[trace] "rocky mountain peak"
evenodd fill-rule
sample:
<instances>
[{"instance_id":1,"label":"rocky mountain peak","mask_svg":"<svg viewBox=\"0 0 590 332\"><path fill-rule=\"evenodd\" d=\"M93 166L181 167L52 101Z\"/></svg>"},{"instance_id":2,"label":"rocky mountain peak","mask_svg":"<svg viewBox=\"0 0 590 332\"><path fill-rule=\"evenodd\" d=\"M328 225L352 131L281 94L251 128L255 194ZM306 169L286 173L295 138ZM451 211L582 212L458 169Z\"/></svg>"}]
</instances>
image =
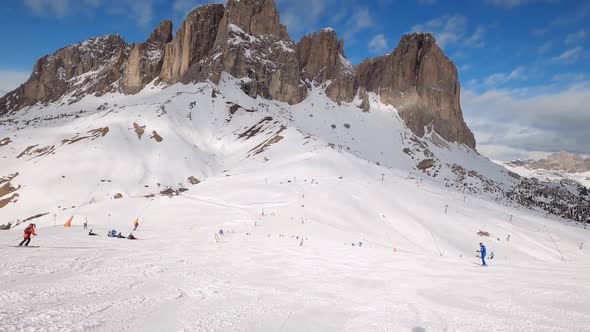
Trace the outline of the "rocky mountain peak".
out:
<instances>
[{"instance_id":1,"label":"rocky mountain peak","mask_svg":"<svg viewBox=\"0 0 590 332\"><path fill-rule=\"evenodd\" d=\"M122 92L129 94L133 94L139 92L149 83L159 76L163 62L166 44L172 40L172 22L167 20L160 23L144 43L135 44L130 54L123 74L122 85Z\"/></svg>"},{"instance_id":2,"label":"rocky mountain peak","mask_svg":"<svg viewBox=\"0 0 590 332\"><path fill-rule=\"evenodd\" d=\"M101 94L117 91L129 94L136 94L152 81L168 83L218 82L224 72L241 80L243 91L251 97L260 97L294 104L305 100L310 83L322 88L334 102L352 102L357 95L363 101L360 107L365 111L370 111L368 92L378 94L383 102L393 105L399 112L408 127L419 136L423 136L428 127L450 142L454 141L475 148L475 138L464 121L460 105L460 88L456 66L442 53L432 35L420 33L404 35L394 52L384 56L366 60L355 68L346 58L343 41L338 39L337 32L330 28L305 36L296 44L290 39L285 26L280 24L280 18L274 0L228 0L227 5L211 4L201 6L189 13L173 39L171 21L162 21L143 43L129 45L120 36L112 35L92 39L60 50L39 60L31 77L24 85L0 99L0 115L40 102L53 102L65 95L73 95L74 99L89 94Z\"/></svg>"},{"instance_id":3,"label":"rocky mountain peak","mask_svg":"<svg viewBox=\"0 0 590 332\"><path fill-rule=\"evenodd\" d=\"M447 140L461 143L475 149L475 141L474 136L464 121L460 104L460 88L457 70L454 64L448 59L437 45L434 37L427 33L414 33L403 36L394 52L378 58L363 61L356 69L359 86L380 95L384 102L392 104L400 113L406 124L410 128L419 136L423 136L425 132L425 127L430 126L439 134Z\"/></svg>"},{"instance_id":4,"label":"rocky mountain peak","mask_svg":"<svg viewBox=\"0 0 590 332\"><path fill-rule=\"evenodd\" d=\"M246 33L256 35L268 34L281 35L281 27L279 15L274 0L228 0L226 13L227 23L236 25Z\"/></svg>"},{"instance_id":5,"label":"rocky mountain peak","mask_svg":"<svg viewBox=\"0 0 590 332\"><path fill-rule=\"evenodd\" d=\"M586 158L579 155L563 151L548 155L546 158L535 160L517 160L506 163L510 166L521 166L535 170L543 170L560 171L568 173L579 173L590 172L590 158Z\"/></svg>"},{"instance_id":6,"label":"rocky mountain peak","mask_svg":"<svg viewBox=\"0 0 590 332\"><path fill-rule=\"evenodd\" d=\"M321 84L328 81L332 81L326 89L327 95L333 100L338 102L343 101L349 102L353 100L356 92L355 75L353 67L346 58L344 51L344 41L338 38L336 31L331 28L324 28L318 33L314 33L304 36L297 45L297 54L302 78Z\"/></svg>"}]
</instances>

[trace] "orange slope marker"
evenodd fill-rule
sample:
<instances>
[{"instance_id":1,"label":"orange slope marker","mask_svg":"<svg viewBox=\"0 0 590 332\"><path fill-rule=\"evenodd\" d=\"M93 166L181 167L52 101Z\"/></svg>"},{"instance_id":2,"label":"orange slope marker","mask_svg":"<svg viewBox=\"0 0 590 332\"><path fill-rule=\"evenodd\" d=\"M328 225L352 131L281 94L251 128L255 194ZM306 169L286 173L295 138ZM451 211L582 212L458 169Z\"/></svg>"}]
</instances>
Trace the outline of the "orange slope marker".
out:
<instances>
[{"instance_id":1,"label":"orange slope marker","mask_svg":"<svg viewBox=\"0 0 590 332\"><path fill-rule=\"evenodd\" d=\"M71 216L66 222L64 225L64 227L71 227L71 224L73 220L74 216Z\"/></svg>"}]
</instances>

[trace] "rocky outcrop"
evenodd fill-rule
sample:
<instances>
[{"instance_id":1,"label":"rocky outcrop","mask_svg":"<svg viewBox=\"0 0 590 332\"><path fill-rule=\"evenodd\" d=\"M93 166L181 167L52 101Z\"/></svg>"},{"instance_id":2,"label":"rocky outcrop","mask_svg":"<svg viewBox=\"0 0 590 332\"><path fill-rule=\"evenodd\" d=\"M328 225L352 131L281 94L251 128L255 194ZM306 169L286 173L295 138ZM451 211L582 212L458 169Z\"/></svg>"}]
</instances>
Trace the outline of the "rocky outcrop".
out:
<instances>
[{"instance_id":1,"label":"rocky outcrop","mask_svg":"<svg viewBox=\"0 0 590 332\"><path fill-rule=\"evenodd\" d=\"M158 26L144 43L135 44L131 52L123 75L122 86L122 91L127 94L134 94L140 91L149 83L159 76L162 66L164 57L165 45L172 40L172 21L163 21Z\"/></svg>"},{"instance_id":2,"label":"rocky outcrop","mask_svg":"<svg viewBox=\"0 0 590 332\"><path fill-rule=\"evenodd\" d=\"M237 78L242 79L242 87L245 93L252 97L260 96L264 98L276 100L294 104L299 102L305 98L307 90L300 78L298 62L294 43L290 40L285 26L279 24L279 16L273 0L229 0L226 7L224 16L219 25L219 29L215 43L208 59L199 63L194 64L182 80L183 83L209 81L217 83L221 78L223 71Z\"/></svg>"},{"instance_id":3,"label":"rocky outcrop","mask_svg":"<svg viewBox=\"0 0 590 332\"><path fill-rule=\"evenodd\" d=\"M581 156L563 151L549 155L545 158L537 160L520 160L512 161L507 164L510 166L522 166L536 170L543 170L562 171L568 173L579 173L590 172L590 158L585 158Z\"/></svg>"},{"instance_id":4,"label":"rocky outcrop","mask_svg":"<svg viewBox=\"0 0 590 332\"><path fill-rule=\"evenodd\" d=\"M351 102L354 98L356 91L354 68L346 58L344 51L344 44L343 40L338 40L336 32L330 28L326 28L317 33L304 36L297 45L297 52L300 71L303 78L320 84L329 81L330 83L326 89L327 95L333 100L338 102L341 101Z\"/></svg>"},{"instance_id":5,"label":"rocky outcrop","mask_svg":"<svg viewBox=\"0 0 590 332\"><path fill-rule=\"evenodd\" d=\"M460 89L457 71L455 65L447 58L436 44L434 37L429 34L416 33L409 35L404 35L395 51L388 55L374 59L366 60L356 68L358 84L368 91L376 93L381 96L382 101L393 105L399 112L408 127L419 136L424 136L426 126L432 126L437 133L447 140L461 143L475 149L475 141L474 136L464 121L460 105Z\"/></svg>"},{"instance_id":6,"label":"rocky outcrop","mask_svg":"<svg viewBox=\"0 0 590 332\"><path fill-rule=\"evenodd\" d=\"M201 6L190 13L172 40L172 22L163 21L144 43L129 45L120 36L112 35L92 39L60 50L39 60L31 77L24 85L0 99L0 115L40 102L53 102L67 95L70 103L87 94L101 94L117 91L129 94L137 93L155 79L168 83L219 82L224 72L240 80L243 91L251 97L260 97L295 104L306 98L309 83L324 88L327 96L336 102L357 102L364 112L370 111L369 92L379 95L382 101L395 106L408 127L419 136L425 135L425 127L433 130L448 141L454 141L475 148L475 138L464 121L460 105L460 89L456 67L443 53L430 34L404 35L394 53L366 61L354 68L346 58L343 43L331 28L306 36L296 45L291 40L284 25L280 25L280 19L274 0L228 0L227 5L213 4Z\"/></svg>"},{"instance_id":7,"label":"rocky outcrop","mask_svg":"<svg viewBox=\"0 0 590 332\"><path fill-rule=\"evenodd\" d=\"M163 64L160 76L161 80L168 83L173 84L181 81L191 66L199 66L200 62L209 56L213 47L217 35L219 24L224 14L224 5L206 5L200 7L189 13L173 40L165 48L165 52ZM196 79L196 77L190 77L185 80L190 81ZM194 71L200 72L200 68Z\"/></svg>"},{"instance_id":8,"label":"rocky outcrop","mask_svg":"<svg viewBox=\"0 0 590 332\"><path fill-rule=\"evenodd\" d=\"M28 81L15 90L0 99L0 115L5 114L25 106L29 106L41 102L49 102L56 101L65 95L71 94L72 98L76 98L89 94L101 95L110 92L116 91L118 87L114 83L119 81L122 75L123 69L130 51L130 46L118 35L109 35L97 38L93 38L77 44L60 49L52 55L43 57L37 61L32 74Z\"/></svg>"}]
</instances>

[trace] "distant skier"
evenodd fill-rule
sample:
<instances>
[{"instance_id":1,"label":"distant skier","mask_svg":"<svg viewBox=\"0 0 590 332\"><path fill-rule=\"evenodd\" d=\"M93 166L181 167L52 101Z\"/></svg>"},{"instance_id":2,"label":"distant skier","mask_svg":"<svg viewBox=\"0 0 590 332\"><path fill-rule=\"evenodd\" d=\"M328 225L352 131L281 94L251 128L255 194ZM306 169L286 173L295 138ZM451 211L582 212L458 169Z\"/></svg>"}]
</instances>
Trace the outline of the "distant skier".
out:
<instances>
[{"instance_id":1,"label":"distant skier","mask_svg":"<svg viewBox=\"0 0 590 332\"><path fill-rule=\"evenodd\" d=\"M223 229L220 229L219 231L219 235L222 235L223 237L224 233Z\"/></svg>"},{"instance_id":2,"label":"distant skier","mask_svg":"<svg viewBox=\"0 0 590 332\"><path fill-rule=\"evenodd\" d=\"M88 221L86 217L85 220L83 224L83 228L86 229L87 229L88 225Z\"/></svg>"},{"instance_id":3,"label":"distant skier","mask_svg":"<svg viewBox=\"0 0 590 332\"><path fill-rule=\"evenodd\" d=\"M88 234L90 236L96 236L99 234L94 233L92 229L91 229Z\"/></svg>"},{"instance_id":4,"label":"distant skier","mask_svg":"<svg viewBox=\"0 0 590 332\"><path fill-rule=\"evenodd\" d=\"M138 220L137 218L134 222L134 227L133 231L136 231L139 224Z\"/></svg>"},{"instance_id":5,"label":"distant skier","mask_svg":"<svg viewBox=\"0 0 590 332\"><path fill-rule=\"evenodd\" d=\"M482 266L487 266L485 259L486 257L487 251L485 245L483 243L479 243L480 247L480 250L476 251L479 252L481 254L482 264Z\"/></svg>"},{"instance_id":6,"label":"distant skier","mask_svg":"<svg viewBox=\"0 0 590 332\"><path fill-rule=\"evenodd\" d=\"M24 239L23 240L19 245L19 247L24 246L28 246L31 240L31 235L35 236L37 235L35 231L36 225L33 223L30 224L30 225L25 228L23 236Z\"/></svg>"}]
</instances>

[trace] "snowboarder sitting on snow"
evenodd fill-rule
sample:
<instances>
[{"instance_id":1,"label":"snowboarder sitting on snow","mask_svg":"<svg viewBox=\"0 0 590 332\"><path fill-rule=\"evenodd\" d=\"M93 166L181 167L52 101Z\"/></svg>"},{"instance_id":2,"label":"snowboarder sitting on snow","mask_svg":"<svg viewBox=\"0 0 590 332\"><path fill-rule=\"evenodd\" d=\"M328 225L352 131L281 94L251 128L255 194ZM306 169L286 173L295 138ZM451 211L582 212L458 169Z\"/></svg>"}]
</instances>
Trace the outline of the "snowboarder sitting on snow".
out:
<instances>
[{"instance_id":1,"label":"snowboarder sitting on snow","mask_svg":"<svg viewBox=\"0 0 590 332\"><path fill-rule=\"evenodd\" d=\"M485 260L487 251L485 245L482 244L484 243L479 243L480 247L480 250L476 251L479 252L481 254L482 264L482 266L487 266L487 265Z\"/></svg>"},{"instance_id":2,"label":"snowboarder sitting on snow","mask_svg":"<svg viewBox=\"0 0 590 332\"><path fill-rule=\"evenodd\" d=\"M108 233L108 237L117 237L117 233L116 230L112 229L114 230L112 230Z\"/></svg>"},{"instance_id":3,"label":"snowboarder sitting on snow","mask_svg":"<svg viewBox=\"0 0 590 332\"><path fill-rule=\"evenodd\" d=\"M30 224L30 225L25 228L23 236L24 239L23 240L19 245L19 247L23 246L23 244L26 246L28 246L31 240L31 235L35 236L37 235L35 232L36 225L33 223Z\"/></svg>"},{"instance_id":4,"label":"snowboarder sitting on snow","mask_svg":"<svg viewBox=\"0 0 590 332\"><path fill-rule=\"evenodd\" d=\"M136 240L137 239L131 232L128 237L128 239L132 240Z\"/></svg>"},{"instance_id":5,"label":"snowboarder sitting on snow","mask_svg":"<svg viewBox=\"0 0 590 332\"><path fill-rule=\"evenodd\" d=\"M119 232L116 237L122 239L120 238L125 238L125 236L123 236L121 232Z\"/></svg>"},{"instance_id":6,"label":"snowboarder sitting on snow","mask_svg":"<svg viewBox=\"0 0 590 332\"><path fill-rule=\"evenodd\" d=\"M94 233L92 229L91 229L88 234L90 236L96 236L99 234Z\"/></svg>"}]
</instances>

